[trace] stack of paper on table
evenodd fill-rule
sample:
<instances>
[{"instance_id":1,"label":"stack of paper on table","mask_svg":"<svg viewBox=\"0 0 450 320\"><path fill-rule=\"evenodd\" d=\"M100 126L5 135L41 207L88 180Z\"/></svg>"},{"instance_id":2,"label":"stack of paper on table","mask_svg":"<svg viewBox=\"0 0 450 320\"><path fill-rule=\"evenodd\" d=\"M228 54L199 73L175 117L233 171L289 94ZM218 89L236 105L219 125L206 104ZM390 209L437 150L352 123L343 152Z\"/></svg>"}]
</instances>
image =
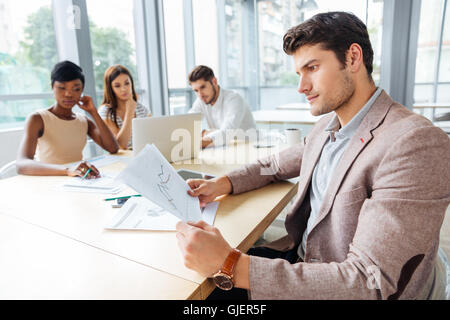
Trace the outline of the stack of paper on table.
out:
<instances>
[{"instance_id":1,"label":"stack of paper on table","mask_svg":"<svg viewBox=\"0 0 450 320\"><path fill-rule=\"evenodd\" d=\"M63 190L67 191L76 192L101 193L102 194L116 194L124 189L124 185L116 181L112 175L108 174L103 174L100 178L92 179L84 179L77 177L71 179L63 184Z\"/></svg>"},{"instance_id":2,"label":"stack of paper on table","mask_svg":"<svg viewBox=\"0 0 450 320\"><path fill-rule=\"evenodd\" d=\"M175 230L176 224L180 219L175 216L144 197L139 197L135 198L131 197L124 205L112 220L108 222L105 228L110 229L139 230L145 230L168 231ZM206 207L202 209L202 220L211 225L213 225L219 202L211 202L213 203L208 203Z\"/></svg>"},{"instance_id":3,"label":"stack of paper on table","mask_svg":"<svg viewBox=\"0 0 450 320\"><path fill-rule=\"evenodd\" d=\"M145 230L173 230L177 221L197 221L202 220L213 223L218 204L211 204L202 212L198 198L189 196L187 192L190 188L184 180L168 162L155 146L153 145L146 145L142 150L117 177L117 180L122 181L137 192L141 194L144 198L134 199L129 199L120 211L108 225L107 228L119 229L142 229L145 224ZM171 214L175 217L171 217L167 213Z\"/></svg>"}]
</instances>

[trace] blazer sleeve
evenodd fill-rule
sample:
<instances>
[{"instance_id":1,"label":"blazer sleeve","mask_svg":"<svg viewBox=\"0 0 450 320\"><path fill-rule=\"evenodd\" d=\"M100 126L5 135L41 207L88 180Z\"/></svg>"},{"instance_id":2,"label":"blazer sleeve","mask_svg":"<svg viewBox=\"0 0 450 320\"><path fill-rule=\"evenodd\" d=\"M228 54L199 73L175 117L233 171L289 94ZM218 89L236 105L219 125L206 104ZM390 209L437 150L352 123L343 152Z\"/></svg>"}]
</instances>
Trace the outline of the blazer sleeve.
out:
<instances>
[{"instance_id":1,"label":"blazer sleeve","mask_svg":"<svg viewBox=\"0 0 450 320\"><path fill-rule=\"evenodd\" d=\"M376 170L371 197L364 202L360 212L357 228L345 260L341 262L319 263L300 263L292 264L280 259L272 259L250 256L250 295L252 299L394 299L399 298L422 261L426 259L433 259L436 253L440 230L446 210L450 202L450 141L445 133L438 128L429 126L412 130L396 139L389 148Z\"/></svg>"},{"instance_id":2,"label":"blazer sleeve","mask_svg":"<svg viewBox=\"0 0 450 320\"><path fill-rule=\"evenodd\" d=\"M306 139L303 139L302 143L289 148L279 153L257 161L242 168L228 173L227 176L231 182L233 190L233 194L236 194L256 189L273 182L293 178L299 176L303 153Z\"/></svg>"}]
</instances>

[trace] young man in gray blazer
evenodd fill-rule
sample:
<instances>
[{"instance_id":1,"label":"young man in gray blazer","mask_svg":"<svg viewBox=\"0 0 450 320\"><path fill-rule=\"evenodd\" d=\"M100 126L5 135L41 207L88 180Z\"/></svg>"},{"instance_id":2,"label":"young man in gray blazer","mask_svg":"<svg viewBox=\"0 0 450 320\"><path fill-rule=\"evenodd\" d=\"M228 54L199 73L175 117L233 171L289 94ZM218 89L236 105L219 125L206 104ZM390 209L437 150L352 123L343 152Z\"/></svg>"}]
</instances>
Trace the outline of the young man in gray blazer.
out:
<instances>
[{"instance_id":1,"label":"young man in gray blazer","mask_svg":"<svg viewBox=\"0 0 450 320\"><path fill-rule=\"evenodd\" d=\"M293 57L296 70L300 78L298 92L307 96L313 115L328 114L320 119L302 143L276 155L256 162L211 181L190 180L191 196L198 196L202 203L212 201L219 195L242 193L280 180L299 176L298 194L285 223L288 235L270 244L265 248L253 248L246 254L233 250L216 228L201 221L194 223L177 223L178 243L186 266L206 276L213 276L219 289L242 288L251 299L419 299L444 298L444 280L442 263L437 256L440 230L446 210L450 202L450 140L446 134L425 118L412 112L394 101L380 88L376 87L371 76L373 53L366 27L355 15L342 12L321 13L289 30L284 37L284 51Z\"/></svg>"}]
</instances>

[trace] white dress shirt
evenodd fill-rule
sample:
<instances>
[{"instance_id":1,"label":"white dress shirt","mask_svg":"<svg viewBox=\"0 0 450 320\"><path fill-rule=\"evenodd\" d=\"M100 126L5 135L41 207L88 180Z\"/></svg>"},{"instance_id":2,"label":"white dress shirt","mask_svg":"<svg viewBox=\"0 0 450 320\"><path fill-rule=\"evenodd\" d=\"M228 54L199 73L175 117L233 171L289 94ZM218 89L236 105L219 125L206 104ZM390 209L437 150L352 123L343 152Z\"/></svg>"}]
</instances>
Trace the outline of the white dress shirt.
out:
<instances>
[{"instance_id":1,"label":"white dress shirt","mask_svg":"<svg viewBox=\"0 0 450 320\"><path fill-rule=\"evenodd\" d=\"M214 105L204 103L201 99L197 98L189 112L190 113L202 113L206 119L209 129L214 131L206 135L208 137L212 139L215 145L223 144L227 130L237 129L241 129L245 132L249 129L256 129L256 125L249 106L245 100L236 92L224 89L219 87L219 95L217 100Z\"/></svg>"}]
</instances>

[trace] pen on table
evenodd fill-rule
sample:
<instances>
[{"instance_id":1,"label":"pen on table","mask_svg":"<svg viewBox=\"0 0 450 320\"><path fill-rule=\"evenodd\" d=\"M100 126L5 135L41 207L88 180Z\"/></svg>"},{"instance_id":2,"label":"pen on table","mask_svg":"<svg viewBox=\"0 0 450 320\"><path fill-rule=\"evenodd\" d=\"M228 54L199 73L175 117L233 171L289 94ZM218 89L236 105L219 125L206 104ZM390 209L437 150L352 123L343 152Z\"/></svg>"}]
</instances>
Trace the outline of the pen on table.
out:
<instances>
[{"instance_id":1,"label":"pen on table","mask_svg":"<svg viewBox=\"0 0 450 320\"><path fill-rule=\"evenodd\" d=\"M141 197L140 193L135 195L123 196L119 197L109 198L104 199L104 201L108 201L120 199L124 199L132 197Z\"/></svg>"},{"instance_id":2,"label":"pen on table","mask_svg":"<svg viewBox=\"0 0 450 320\"><path fill-rule=\"evenodd\" d=\"M89 168L82 178L84 180L87 176L91 170L91 168Z\"/></svg>"}]
</instances>

